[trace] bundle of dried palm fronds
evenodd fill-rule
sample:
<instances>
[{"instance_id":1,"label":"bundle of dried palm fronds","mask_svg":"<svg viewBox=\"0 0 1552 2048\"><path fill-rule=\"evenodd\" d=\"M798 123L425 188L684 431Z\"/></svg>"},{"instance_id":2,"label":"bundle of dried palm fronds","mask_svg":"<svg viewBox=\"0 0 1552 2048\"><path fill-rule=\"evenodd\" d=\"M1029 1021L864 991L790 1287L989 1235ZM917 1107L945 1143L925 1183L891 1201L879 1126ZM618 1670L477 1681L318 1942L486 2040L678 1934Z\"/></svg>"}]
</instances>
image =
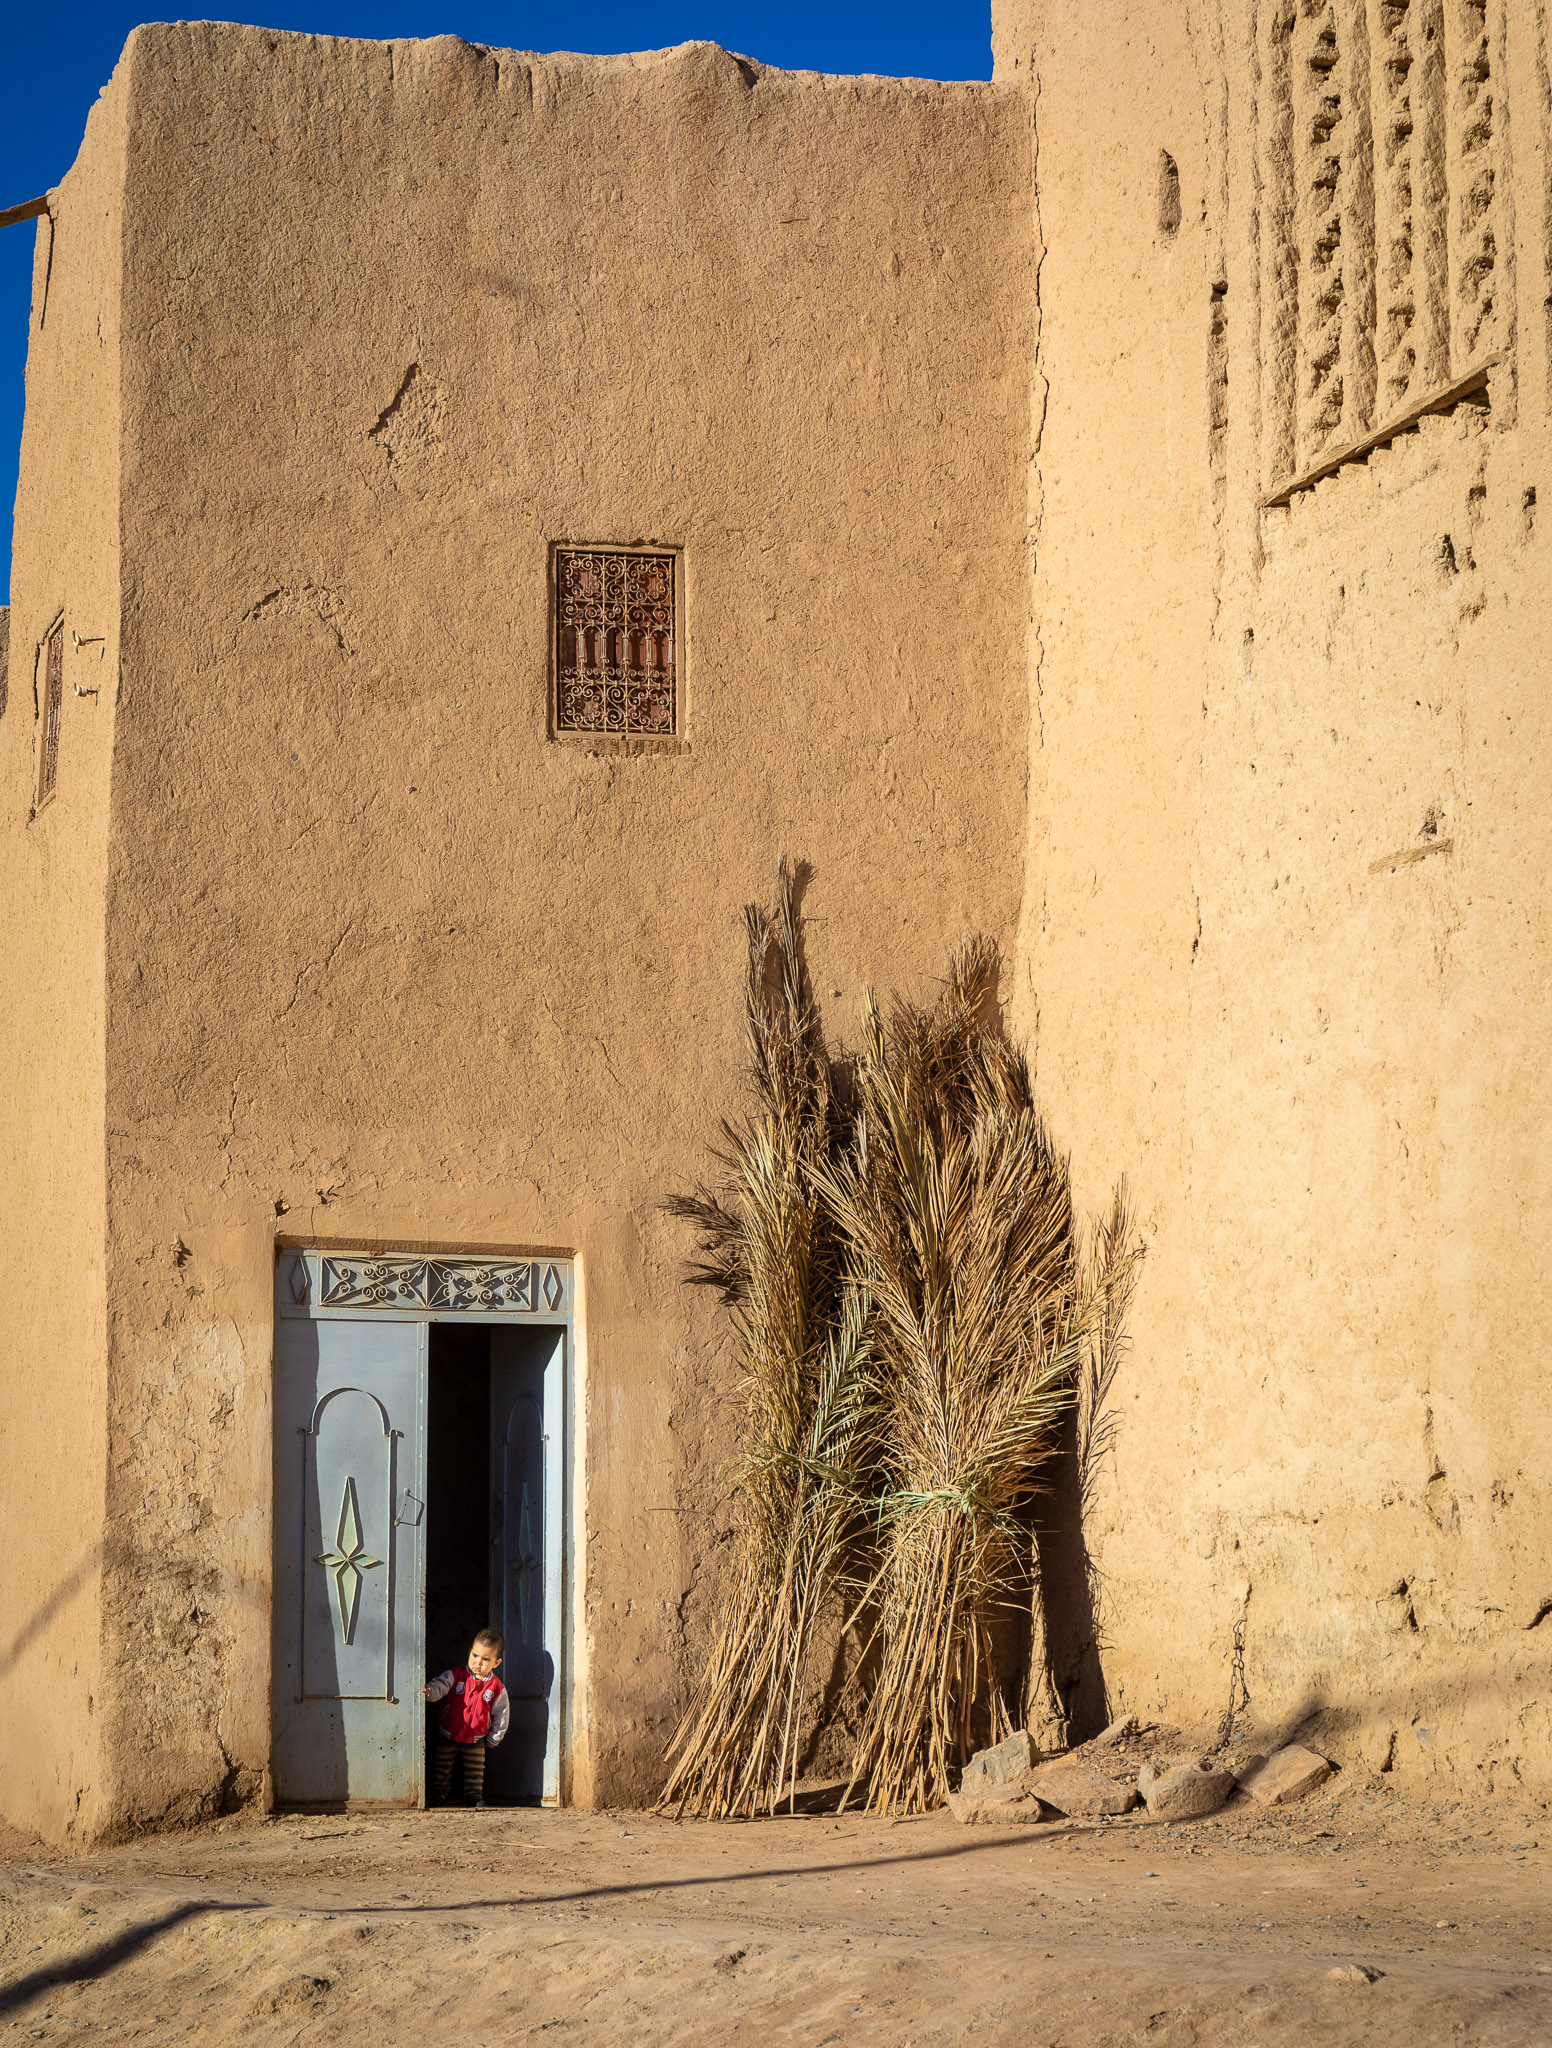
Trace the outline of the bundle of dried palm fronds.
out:
<instances>
[{"instance_id":1,"label":"bundle of dried palm fronds","mask_svg":"<svg viewBox=\"0 0 1552 2048\"><path fill-rule=\"evenodd\" d=\"M702 1258L691 1279L716 1287L735 1320L743 1364L740 1436L744 1449L735 1474L734 1567L706 1666L672 1742L664 1804L710 1816L771 1810L794 1780L804 1725L803 1698L815 1628L832 1594L870 1460L869 1436L876 1412L865 1292L843 1280L834 1225L818 1197L817 1175L835 1140L828 1060L801 956L793 874L783 859L775 914L747 909L746 1014L755 1108L741 1124L722 1123L721 1182L670 1204L699 1228Z\"/></svg>"},{"instance_id":2,"label":"bundle of dried palm fronds","mask_svg":"<svg viewBox=\"0 0 1552 2048\"><path fill-rule=\"evenodd\" d=\"M821 1619L839 1588L865 1586L852 1618L864 1640L853 1670L861 1709L850 1784L879 1812L936 1805L979 1737L994 1740L1010 1726L991 1656L993 1616L1027 1600L1031 1559L1030 1503L1074 1405L1090 1454L1098 1454L1134 1260L1124 1200L1081 1246L1075 1233L1068 1170L1035 1111L1026 1059L1005 1037L996 1008L997 950L982 938L960 948L938 1001L927 1010L898 1000L885 1018L869 995L853 1105L838 1113L817 1014L803 974L793 877L783 861L775 916L749 909L746 1001L756 1109L741 1125L723 1124L722 1181L671 1205L699 1227L702 1259L690 1277L716 1287L735 1318L743 1359L743 1455L736 1472L733 1574L705 1668L672 1743L664 1804L710 1816L771 1810L793 1784L807 1728L807 1669Z\"/></svg>"},{"instance_id":3,"label":"bundle of dried palm fronds","mask_svg":"<svg viewBox=\"0 0 1552 2048\"><path fill-rule=\"evenodd\" d=\"M950 1772L969 1752L978 1709L993 1740L1009 1726L990 1669L991 1609L1010 1597L1028 1542L1020 1520L1072 1396L1089 1308L1078 1283L1068 1173L1034 1108L1026 1061L1001 1031L995 1008L997 951L981 938L958 951L939 1000L929 1011L898 1001L886 1020L869 999L855 1141L847 1156L821 1174L827 1199L848 1242L853 1280L874 1299L874 1349L886 1388L884 1482L876 1503L884 1553L875 1583L878 1665L856 1747L853 1774L874 1810L923 1809L947 1794Z\"/></svg>"}]
</instances>

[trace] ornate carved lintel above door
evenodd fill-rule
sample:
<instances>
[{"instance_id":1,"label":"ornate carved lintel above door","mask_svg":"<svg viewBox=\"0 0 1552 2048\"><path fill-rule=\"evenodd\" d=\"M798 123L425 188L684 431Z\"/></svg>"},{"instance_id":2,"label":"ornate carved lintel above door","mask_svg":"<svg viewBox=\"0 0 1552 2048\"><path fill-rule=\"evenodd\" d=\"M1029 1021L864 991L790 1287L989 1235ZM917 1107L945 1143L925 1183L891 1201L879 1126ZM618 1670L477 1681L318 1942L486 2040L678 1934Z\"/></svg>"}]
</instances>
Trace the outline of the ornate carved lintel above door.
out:
<instances>
[{"instance_id":1,"label":"ornate carved lintel above door","mask_svg":"<svg viewBox=\"0 0 1552 2048\"><path fill-rule=\"evenodd\" d=\"M573 1260L562 1257L517 1258L484 1255L369 1253L315 1249L287 1249L279 1254L278 1304L281 1315L314 1318L335 1313L397 1314L428 1319L561 1321L571 1316L574 1286Z\"/></svg>"}]
</instances>

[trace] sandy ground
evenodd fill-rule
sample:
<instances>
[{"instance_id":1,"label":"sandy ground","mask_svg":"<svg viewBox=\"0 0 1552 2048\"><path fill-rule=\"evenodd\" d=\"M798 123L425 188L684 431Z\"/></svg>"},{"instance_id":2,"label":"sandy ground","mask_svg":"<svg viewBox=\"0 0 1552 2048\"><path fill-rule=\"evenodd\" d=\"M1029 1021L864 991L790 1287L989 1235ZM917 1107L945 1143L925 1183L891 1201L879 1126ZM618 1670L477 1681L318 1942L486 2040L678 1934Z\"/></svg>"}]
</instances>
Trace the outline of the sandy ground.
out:
<instances>
[{"instance_id":1,"label":"sandy ground","mask_svg":"<svg viewBox=\"0 0 1552 2048\"><path fill-rule=\"evenodd\" d=\"M628 1814L523 1811L229 1821L76 1859L53 1856L14 1834L0 1840L0 2040L255 2043L628 2043L1018 2043L1020 2048L1311 2044L1552 2043L1552 1818L1523 1804L1419 1808L1379 1781L1348 1771L1293 1809L1268 1813L1239 1804L1202 1823L1056 1823L1011 1830L960 1827L943 1815L893 1823L830 1815L715 1826ZM1375 1981L1331 1981L1328 1970L1357 1962Z\"/></svg>"}]
</instances>

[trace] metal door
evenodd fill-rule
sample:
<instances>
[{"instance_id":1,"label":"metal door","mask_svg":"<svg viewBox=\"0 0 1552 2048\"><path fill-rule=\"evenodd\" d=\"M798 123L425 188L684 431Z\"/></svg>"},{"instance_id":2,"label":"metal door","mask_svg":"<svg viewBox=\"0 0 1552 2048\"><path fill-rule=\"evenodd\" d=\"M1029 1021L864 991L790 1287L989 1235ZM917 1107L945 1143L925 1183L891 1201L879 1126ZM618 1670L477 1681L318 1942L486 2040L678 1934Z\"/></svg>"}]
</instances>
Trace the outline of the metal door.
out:
<instances>
[{"instance_id":1,"label":"metal door","mask_svg":"<svg viewBox=\"0 0 1552 2048\"><path fill-rule=\"evenodd\" d=\"M422 1797L423 1474L427 1337L423 1321L280 1319L276 1328L276 1544L273 1773L277 1800L289 1805L331 1805L346 1801L415 1806Z\"/></svg>"},{"instance_id":2,"label":"metal door","mask_svg":"<svg viewBox=\"0 0 1552 2048\"><path fill-rule=\"evenodd\" d=\"M489 1755L487 1766L488 1797L553 1802L558 1796L560 1628L563 1611L562 1565L563 1331L551 1328L491 1331L491 1610L507 1641L502 1673L510 1698L511 1720L507 1739Z\"/></svg>"}]
</instances>

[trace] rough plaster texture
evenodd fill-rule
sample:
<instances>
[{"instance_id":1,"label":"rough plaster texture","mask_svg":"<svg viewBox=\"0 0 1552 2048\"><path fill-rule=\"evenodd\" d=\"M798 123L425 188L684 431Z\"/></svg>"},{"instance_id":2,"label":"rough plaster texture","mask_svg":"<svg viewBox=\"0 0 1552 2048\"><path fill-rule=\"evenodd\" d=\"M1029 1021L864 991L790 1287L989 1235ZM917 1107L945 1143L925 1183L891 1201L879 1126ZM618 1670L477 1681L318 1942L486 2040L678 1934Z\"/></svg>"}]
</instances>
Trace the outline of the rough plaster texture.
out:
<instances>
[{"instance_id":1,"label":"rough plaster texture","mask_svg":"<svg viewBox=\"0 0 1552 2048\"><path fill-rule=\"evenodd\" d=\"M105 996L103 903L114 719L111 660L98 645L66 646L59 762L61 793L32 819L38 765L34 662L37 646L64 605L77 632L116 636L120 594L118 538L120 241L125 140L124 93L113 86L93 109L78 159L58 197L52 235L69 241L71 263L52 263L50 222L37 233L26 387L26 430L17 495L7 701L0 723L0 928L4 934L0 997L0 1067L6 1075L6 1110L0 1118L0 1238L12 1276L3 1311L0 1428L6 1467L0 1610L0 1811L54 1838L87 1839L101 1827L103 1697L99 1590L105 1541Z\"/></svg>"},{"instance_id":2,"label":"rough plaster texture","mask_svg":"<svg viewBox=\"0 0 1552 2048\"><path fill-rule=\"evenodd\" d=\"M122 607L108 659L119 680L110 820L100 791L68 875L98 979L94 1088L74 1079L96 1122L93 1187L55 1191L77 1272L95 1230L98 1322L48 1351L40 1331L14 1384L34 1403L53 1370L107 1444L101 1755L52 1746L108 1830L196 1814L261 1791L268 1756L271 1277L276 1239L571 1250L580 1268L578 1703L566 1791L579 1802L648 1798L705 1610L729 1347L710 1305L680 1285L686 1241L659 1205L695 1174L740 1074L741 903L770 894L781 849L812 860L812 967L833 1022L853 1029L864 982L924 984L967 925L1014 936L1027 760L1022 560L1032 283L1026 241L1007 237L1029 183L1028 127L1018 97L992 88L776 75L701 44L642 58L529 58L458 43L361 44L202 25L137 30L111 89L123 126ZM556 541L646 538L683 547L688 600L685 745L673 753L614 755L546 738L548 548ZM108 734L111 699L95 716L73 702L53 829L81 815L80 748ZM20 645L45 609L35 498L24 497L16 602ZM26 718L8 721L7 828L37 862L24 820ZM66 187L54 278L76 277L77 170ZM44 952L54 921L36 892L11 912ZM27 421L32 476L55 425L36 399ZM84 1527L102 1526L101 1460L82 1480ZM58 1831L57 1812L17 1793L14 1816ZM40 1029L26 991L10 1028Z\"/></svg>"},{"instance_id":3,"label":"rough plaster texture","mask_svg":"<svg viewBox=\"0 0 1552 2048\"><path fill-rule=\"evenodd\" d=\"M1129 1172L1149 1249L1090 1545L1103 1601L1052 1631L1064 1703L1080 1736L1117 1711L1309 1729L1336 1760L1552 1790L1548 1705L1547 1188L1546 605L1548 74L1539 9L1450 0L1441 49L1394 61L1423 12L1279 8L1013 0L996 8L993 87L789 77L700 45L636 59L528 58L457 43L366 45L203 25L137 31L38 242L5 758L4 1239L31 1282L8 1311L4 1706L4 1810L57 1836L187 1816L262 1791L268 1751L271 1280L276 1240L570 1250L581 1271L577 1722L566 1787L576 1801L646 1798L714 1590L726 1344L658 1205L691 1176L738 1067L738 905L768 888L780 848L811 858L814 977L842 1030L864 982L921 987L967 924L1012 940L1008 994L1088 1202ZM554 541L645 540L686 550L685 743L636 756L546 738L546 556ZM59 607L104 653L73 649L67 690L59 795L34 821L33 650ZM1386 423L1464 380L1445 407L1396 433Z\"/></svg>"},{"instance_id":4,"label":"rough plaster texture","mask_svg":"<svg viewBox=\"0 0 1552 2048\"><path fill-rule=\"evenodd\" d=\"M996 9L997 77L1027 87L1037 130L1039 273L1030 831L1015 1013L1036 1037L1043 1097L1092 1201L1129 1170L1150 1250L1119 1402L1121 1432L1091 1539L1105 1583L1102 1670L1116 1707L1214 1715L1248 1699L1251 1719L1323 1730L1322 1748L1397 1770L1551 1790L1549 1400L1548 994L1545 537L1534 508L1547 474L1546 72L1533 9L1487 9L1498 157L1495 342L1509 353L1474 396L1265 512L1277 380L1293 371L1258 170L1279 145L1249 8L1086 4ZM1350 287L1375 257L1357 211L1341 222ZM1070 1647L1068 1676L1097 1726L1096 1662ZM1175 229L1160 198L1164 154L1179 174ZM1450 273L1457 325L1482 282Z\"/></svg>"}]
</instances>

